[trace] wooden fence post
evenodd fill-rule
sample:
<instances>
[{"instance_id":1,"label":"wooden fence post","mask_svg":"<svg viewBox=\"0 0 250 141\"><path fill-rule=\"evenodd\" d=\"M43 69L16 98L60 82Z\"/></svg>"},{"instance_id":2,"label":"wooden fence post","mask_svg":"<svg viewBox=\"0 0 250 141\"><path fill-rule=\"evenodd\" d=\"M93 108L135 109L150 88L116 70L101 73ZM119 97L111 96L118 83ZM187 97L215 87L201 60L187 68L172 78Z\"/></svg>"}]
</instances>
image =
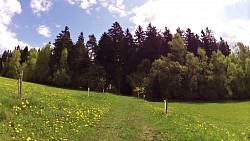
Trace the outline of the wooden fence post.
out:
<instances>
[{"instance_id":1,"label":"wooden fence post","mask_svg":"<svg viewBox=\"0 0 250 141\"><path fill-rule=\"evenodd\" d=\"M22 83L23 75L23 71L21 71L18 81L18 97L21 98L22 98Z\"/></svg>"},{"instance_id":2,"label":"wooden fence post","mask_svg":"<svg viewBox=\"0 0 250 141\"><path fill-rule=\"evenodd\" d=\"M18 98L20 98L20 77L18 80Z\"/></svg>"},{"instance_id":3,"label":"wooden fence post","mask_svg":"<svg viewBox=\"0 0 250 141\"><path fill-rule=\"evenodd\" d=\"M167 100L164 100L164 112L167 113L168 111L167 107L168 109L167 105L168 106Z\"/></svg>"}]
</instances>

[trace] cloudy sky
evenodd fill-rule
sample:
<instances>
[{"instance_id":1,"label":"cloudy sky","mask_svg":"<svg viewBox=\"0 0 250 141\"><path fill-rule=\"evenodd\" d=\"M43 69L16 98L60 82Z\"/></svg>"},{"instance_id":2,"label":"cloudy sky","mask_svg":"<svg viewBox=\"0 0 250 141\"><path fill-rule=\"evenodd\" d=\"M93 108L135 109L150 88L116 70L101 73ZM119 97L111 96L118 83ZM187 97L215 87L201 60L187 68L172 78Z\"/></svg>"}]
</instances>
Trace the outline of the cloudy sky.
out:
<instances>
[{"instance_id":1,"label":"cloudy sky","mask_svg":"<svg viewBox=\"0 0 250 141\"><path fill-rule=\"evenodd\" d=\"M84 33L85 41L88 41L88 35L93 34L99 39L102 33L108 30L115 21L118 21L124 29L128 28L133 32L138 25L140 25L145 29L150 21L158 29L163 30L165 26L169 28L173 34L178 26L185 30L189 28L196 33L200 34L201 29L208 27L213 30L214 33L217 39L221 36L230 43L234 43L239 41L249 46L250 46L250 0L0 0L0 53L7 49L13 50L16 45L34 47L42 47L49 42L54 42L54 40L61 30L67 25L70 29L72 40L75 42L81 31Z\"/></svg>"}]
</instances>

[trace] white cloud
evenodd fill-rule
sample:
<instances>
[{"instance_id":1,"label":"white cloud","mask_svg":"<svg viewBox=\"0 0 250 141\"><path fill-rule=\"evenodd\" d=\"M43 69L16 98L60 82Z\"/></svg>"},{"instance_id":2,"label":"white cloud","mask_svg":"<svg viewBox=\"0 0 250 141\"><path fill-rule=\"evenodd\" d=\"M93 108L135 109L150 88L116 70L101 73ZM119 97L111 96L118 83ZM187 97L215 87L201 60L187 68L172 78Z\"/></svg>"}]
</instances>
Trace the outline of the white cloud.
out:
<instances>
[{"instance_id":1,"label":"white cloud","mask_svg":"<svg viewBox=\"0 0 250 141\"><path fill-rule=\"evenodd\" d=\"M124 3L123 5L123 0L117 0L113 1L105 0L99 0L99 1L103 7L107 8L109 11L110 12L115 14L119 14L120 17L125 17L127 14L125 7Z\"/></svg>"},{"instance_id":2,"label":"white cloud","mask_svg":"<svg viewBox=\"0 0 250 141\"><path fill-rule=\"evenodd\" d=\"M21 4L16 0L1 0L0 3L1 10L0 11L1 15L0 13L0 22L6 25L10 23L11 21L12 16L14 16L16 14L20 14L21 12Z\"/></svg>"},{"instance_id":3,"label":"white cloud","mask_svg":"<svg viewBox=\"0 0 250 141\"><path fill-rule=\"evenodd\" d=\"M48 38L49 37L51 36L51 32L49 27L45 25L39 25L37 29L36 30L39 34L44 36Z\"/></svg>"},{"instance_id":4,"label":"white cloud","mask_svg":"<svg viewBox=\"0 0 250 141\"><path fill-rule=\"evenodd\" d=\"M154 25L159 29L164 29L165 25L168 29L169 27L173 34L178 26L185 30L190 27L193 32L200 34L201 29L205 29L207 26L215 32L215 36L218 38L229 29L232 28L231 30L237 30L237 32L231 32L230 34L236 35L235 40L241 39L245 41L247 40L241 36L246 35L246 38L250 38L249 34L250 32L249 30L246 30L244 32L238 28L236 28L239 24L243 26L244 29L246 29L248 23L248 29L249 29L249 21L245 22L241 21L232 21L225 18L226 17L225 8L226 8L244 0L185 0L187 1L179 0L149 0L143 5L135 8L129 13L133 16L130 19L131 22L135 24L135 28L140 25L145 28L150 22Z\"/></svg>"},{"instance_id":5,"label":"white cloud","mask_svg":"<svg viewBox=\"0 0 250 141\"><path fill-rule=\"evenodd\" d=\"M0 50L13 50L15 46L19 45L22 47L28 45L26 46L30 46L30 45L22 41L21 41L16 38L16 34L9 30L8 25L10 25L12 20L12 17L16 14L20 14L21 12L22 11L20 2L17 0L1 0L0 3Z\"/></svg>"},{"instance_id":6,"label":"white cloud","mask_svg":"<svg viewBox=\"0 0 250 141\"><path fill-rule=\"evenodd\" d=\"M250 27L249 29L250 23L250 19L248 20L231 20L225 28L227 30L223 31L222 36L232 43L241 42L249 46L250 46Z\"/></svg>"},{"instance_id":7,"label":"white cloud","mask_svg":"<svg viewBox=\"0 0 250 141\"><path fill-rule=\"evenodd\" d=\"M61 28L61 25L56 24L55 26L58 28Z\"/></svg>"},{"instance_id":8,"label":"white cloud","mask_svg":"<svg viewBox=\"0 0 250 141\"><path fill-rule=\"evenodd\" d=\"M39 15L42 13L40 12L46 12L50 10L53 4L51 0L31 0L30 4L30 8L31 7L34 14Z\"/></svg>"},{"instance_id":9,"label":"white cloud","mask_svg":"<svg viewBox=\"0 0 250 141\"><path fill-rule=\"evenodd\" d=\"M92 11L94 6L98 4L99 4L103 7L107 9L110 13L117 14L119 14L120 17L123 17L127 15L127 13L125 9L125 5L123 4L123 0L98 0L98 2L95 0L67 0L70 4L75 5L80 5L78 6L85 10L87 14L91 14L91 10ZM98 7L97 6L96 11L98 11L101 9Z\"/></svg>"},{"instance_id":10,"label":"white cloud","mask_svg":"<svg viewBox=\"0 0 250 141\"><path fill-rule=\"evenodd\" d=\"M75 5L79 5L79 7L80 7L84 10L85 10L87 14L91 14L91 10L93 9L93 6L97 4L96 0L67 0L70 4Z\"/></svg>"}]
</instances>

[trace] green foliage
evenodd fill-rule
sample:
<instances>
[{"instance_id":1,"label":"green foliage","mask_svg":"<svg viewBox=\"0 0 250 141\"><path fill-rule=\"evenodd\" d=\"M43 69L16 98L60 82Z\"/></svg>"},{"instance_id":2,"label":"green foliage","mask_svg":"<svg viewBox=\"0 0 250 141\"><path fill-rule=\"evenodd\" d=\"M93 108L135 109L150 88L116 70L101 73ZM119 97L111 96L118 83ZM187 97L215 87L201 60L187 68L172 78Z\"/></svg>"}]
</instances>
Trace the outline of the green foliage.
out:
<instances>
[{"instance_id":1,"label":"green foliage","mask_svg":"<svg viewBox=\"0 0 250 141\"><path fill-rule=\"evenodd\" d=\"M3 72L3 76L9 77L12 78L18 78L19 76L19 71L21 64L20 66L21 55L20 50L14 50L11 57L8 59L9 60L2 65L4 66L3 69L4 69Z\"/></svg>"},{"instance_id":2,"label":"green foliage","mask_svg":"<svg viewBox=\"0 0 250 141\"><path fill-rule=\"evenodd\" d=\"M67 73L66 69L62 68L60 69L59 69L54 73L52 81L56 86L63 87L67 87L70 83L70 77Z\"/></svg>"},{"instance_id":3,"label":"green foliage","mask_svg":"<svg viewBox=\"0 0 250 141\"><path fill-rule=\"evenodd\" d=\"M172 41L171 40L168 44L170 45L171 53L169 55L172 61L178 61L182 66L185 62L185 56L187 52L185 44L183 38L179 35L181 34L176 33L173 38Z\"/></svg>"},{"instance_id":4,"label":"green foliage","mask_svg":"<svg viewBox=\"0 0 250 141\"><path fill-rule=\"evenodd\" d=\"M46 44L44 48L43 47L39 53L38 51L38 55L36 63L35 71L34 75L35 74L36 81L42 83L47 83L51 80L49 80L50 76L49 72L50 70L49 64L50 60L51 50L51 46L50 44Z\"/></svg>"},{"instance_id":5,"label":"green foliage","mask_svg":"<svg viewBox=\"0 0 250 141\"><path fill-rule=\"evenodd\" d=\"M159 100L162 98L168 99L169 98L179 98L180 93L179 88L181 86L181 82L183 78L182 76L186 69L186 67L179 64L179 62L171 61L170 58L166 57L160 57L162 58L158 59L154 62L153 61L152 67L149 74L146 86L146 90L150 96ZM151 85L155 82L157 82L158 85ZM157 94L158 96L156 97L153 95Z\"/></svg>"},{"instance_id":6,"label":"green foliage","mask_svg":"<svg viewBox=\"0 0 250 141\"><path fill-rule=\"evenodd\" d=\"M32 49L29 51L26 64L27 64L24 69L25 69L24 72L24 77L25 79L23 80L35 81L35 75L38 75L34 73L36 72L35 71L37 58L38 53L36 49L34 49L36 48Z\"/></svg>"},{"instance_id":7,"label":"green foliage","mask_svg":"<svg viewBox=\"0 0 250 141\"><path fill-rule=\"evenodd\" d=\"M65 87L69 86L70 82L70 78L69 73L68 75L69 70L67 62L67 58L68 54L67 48L64 48L61 54L60 63L60 65L59 69L57 69L53 76L52 81L56 86Z\"/></svg>"},{"instance_id":8,"label":"green foliage","mask_svg":"<svg viewBox=\"0 0 250 141\"><path fill-rule=\"evenodd\" d=\"M145 92L145 79L147 76L150 70L151 66L150 60L146 59L144 59L137 67L137 71L133 73L129 74L127 78L130 85L133 89L133 92L138 95L138 98L140 94L144 94Z\"/></svg>"},{"instance_id":9,"label":"green foliage","mask_svg":"<svg viewBox=\"0 0 250 141\"><path fill-rule=\"evenodd\" d=\"M213 88L212 88L215 92L213 93L216 93L216 97L212 97L212 99L216 99L218 97L220 99L230 98L227 91L226 82L227 61L224 55L219 51L217 52L213 52L212 55L211 60L212 74L212 78Z\"/></svg>"},{"instance_id":10,"label":"green foliage","mask_svg":"<svg viewBox=\"0 0 250 141\"><path fill-rule=\"evenodd\" d=\"M198 97L199 78L201 74L200 60L192 53L188 52L186 55L186 59L185 57L186 62L185 67L186 65L186 70L184 78L183 85L187 84L187 89L188 91L181 96L185 98L186 99L197 99Z\"/></svg>"},{"instance_id":11,"label":"green foliage","mask_svg":"<svg viewBox=\"0 0 250 141\"><path fill-rule=\"evenodd\" d=\"M104 69L101 65L97 64L93 64L91 65L90 65L87 76L88 80L88 84L91 90L101 91L105 89L106 79L106 74Z\"/></svg>"}]
</instances>

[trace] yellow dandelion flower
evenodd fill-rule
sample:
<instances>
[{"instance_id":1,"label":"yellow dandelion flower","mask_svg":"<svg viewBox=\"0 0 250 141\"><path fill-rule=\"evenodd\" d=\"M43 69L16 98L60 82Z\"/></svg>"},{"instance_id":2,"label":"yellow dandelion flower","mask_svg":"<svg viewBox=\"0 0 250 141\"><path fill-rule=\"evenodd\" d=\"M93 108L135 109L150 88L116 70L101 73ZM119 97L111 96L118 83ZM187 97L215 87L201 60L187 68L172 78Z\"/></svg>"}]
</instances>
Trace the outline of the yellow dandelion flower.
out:
<instances>
[{"instance_id":1,"label":"yellow dandelion flower","mask_svg":"<svg viewBox=\"0 0 250 141\"><path fill-rule=\"evenodd\" d=\"M31 141L31 137L27 137L26 141L27 139L27 141Z\"/></svg>"}]
</instances>

